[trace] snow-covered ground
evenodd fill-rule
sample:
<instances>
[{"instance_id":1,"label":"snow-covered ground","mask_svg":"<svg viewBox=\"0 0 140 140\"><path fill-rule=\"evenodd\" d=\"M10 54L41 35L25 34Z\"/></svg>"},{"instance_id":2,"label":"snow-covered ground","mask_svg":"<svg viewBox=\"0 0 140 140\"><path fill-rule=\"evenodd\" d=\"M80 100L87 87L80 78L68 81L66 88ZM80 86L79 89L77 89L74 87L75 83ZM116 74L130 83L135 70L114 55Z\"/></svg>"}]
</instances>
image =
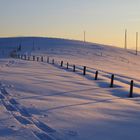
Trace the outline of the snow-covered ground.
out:
<instances>
[{"instance_id":1,"label":"snow-covered ground","mask_svg":"<svg viewBox=\"0 0 140 140\"><path fill-rule=\"evenodd\" d=\"M127 51L122 49L109 46L88 43L84 46L83 42L67 40L36 38L22 39L22 51L19 53L33 55L40 55L44 56L44 62L28 61L10 58L7 57L6 53L1 53L0 66L0 80L1 78L0 93L0 140L81 140L127 140L140 140L140 120L139 122L140 114L140 60L139 62L140 56L136 56L132 50ZM64 67L63 68L56 64L56 60L59 64L62 59L65 64L68 62L76 65L76 69L81 66L87 66L87 70L92 70L93 73L87 72L87 75L83 76L81 71L72 72L72 69L66 69L66 65ZM0 39L0 47L3 52L6 52L10 46L9 40ZM135 83L134 92L134 98L128 98L129 90L129 82L133 79ZM115 74L115 88L109 88L110 82L110 77L111 73ZM22 38L13 39L10 40L12 43L11 47L15 49ZM99 80L94 80L94 72L99 69ZM48 55L50 60L55 59L55 65L49 64L46 61ZM32 39L34 42L32 45Z\"/></svg>"}]
</instances>

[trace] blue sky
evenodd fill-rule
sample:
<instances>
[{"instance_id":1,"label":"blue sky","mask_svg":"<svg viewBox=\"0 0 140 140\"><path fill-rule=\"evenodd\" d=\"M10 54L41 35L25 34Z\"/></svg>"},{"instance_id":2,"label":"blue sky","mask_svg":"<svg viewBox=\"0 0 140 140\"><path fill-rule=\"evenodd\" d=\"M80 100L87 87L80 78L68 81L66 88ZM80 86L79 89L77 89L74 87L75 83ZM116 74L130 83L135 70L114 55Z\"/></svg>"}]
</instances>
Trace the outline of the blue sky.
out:
<instances>
[{"instance_id":1,"label":"blue sky","mask_svg":"<svg viewBox=\"0 0 140 140\"><path fill-rule=\"evenodd\" d=\"M128 37L129 43L130 48L135 46L135 33L136 31L140 32L140 0L0 0L0 20L1 18L0 27L0 37L13 36L42 36L57 37L74 39L78 39L83 40L83 31L86 30L86 40L99 43L110 44L119 46L123 46L124 38L124 31L126 27L129 33Z\"/></svg>"}]
</instances>

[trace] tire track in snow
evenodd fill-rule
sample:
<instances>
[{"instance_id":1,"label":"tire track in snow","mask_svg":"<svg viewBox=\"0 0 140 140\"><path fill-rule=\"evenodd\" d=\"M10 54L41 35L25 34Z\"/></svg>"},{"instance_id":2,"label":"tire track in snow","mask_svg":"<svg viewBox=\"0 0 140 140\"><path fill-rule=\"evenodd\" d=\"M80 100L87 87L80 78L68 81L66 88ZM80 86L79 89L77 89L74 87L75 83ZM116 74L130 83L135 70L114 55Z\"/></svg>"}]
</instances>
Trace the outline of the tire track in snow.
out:
<instances>
[{"instance_id":1,"label":"tire track in snow","mask_svg":"<svg viewBox=\"0 0 140 140\"><path fill-rule=\"evenodd\" d=\"M11 113L16 120L22 125L25 127L26 125L27 127L25 128L29 128L31 131L38 139L43 140L56 140L55 138L55 134L57 134L56 130L55 130L44 123L38 120L32 116L33 115L29 113L26 108L20 105L16 100L17 99L12 98L10 94L7 92L5 88L1 86L0 89L0 99L3 105L6 109L7 111Z\"/></svg>"}]
</instances>

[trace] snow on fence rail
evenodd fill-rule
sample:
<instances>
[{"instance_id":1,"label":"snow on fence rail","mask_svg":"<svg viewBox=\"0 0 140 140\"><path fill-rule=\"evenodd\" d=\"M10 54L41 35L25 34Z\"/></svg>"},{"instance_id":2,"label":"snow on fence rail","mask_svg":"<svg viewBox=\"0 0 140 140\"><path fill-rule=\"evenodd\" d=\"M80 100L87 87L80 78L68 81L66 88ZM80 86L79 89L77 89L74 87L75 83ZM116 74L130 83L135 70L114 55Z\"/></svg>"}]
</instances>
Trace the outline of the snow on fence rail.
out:
<instances>
[{"instance_id":1,"label":"snow on fence rail","mask_svg":"<svg viewBox=\"0 0 140 140\"><path fill-rule=\"evenodd\" d=\"M85 76L86 75L92 76L93 79L93 75L90 74L94 74L95 76L94 75L94 80L98 80L99 78L98 79L99 75L99 71L102 77L110 79L111 78L111 79L110 86L108 87L113 88L114 86L114 80L118 81L125 84L130 85L130 89L128 98L129 97L132 98L133 96L133 88L135 87L140 88L140 85L135 83L135 85L133 80L132 79L129 83L126 79L123 78L127 78L130 79L127 77L120 77L120 75L116 75L106 72L102 70L97 70L94 68L89 67L85 66L78 65L66 63L63 62L65 61L57 61L52 58L51 60L50 57L47 57L46 62L50 64L52 64L56 66L60 66L62 68L66 68L67 70L70 69L74 72L76 72ZM42 57L44 56L36 56L32 55L34 56L21 55L17 54L19 55L12 56L12 57L24 60L33 61L44 62L46 56ZM111 75L111 77L109 76Z\"/></svg>"}]
</instances>

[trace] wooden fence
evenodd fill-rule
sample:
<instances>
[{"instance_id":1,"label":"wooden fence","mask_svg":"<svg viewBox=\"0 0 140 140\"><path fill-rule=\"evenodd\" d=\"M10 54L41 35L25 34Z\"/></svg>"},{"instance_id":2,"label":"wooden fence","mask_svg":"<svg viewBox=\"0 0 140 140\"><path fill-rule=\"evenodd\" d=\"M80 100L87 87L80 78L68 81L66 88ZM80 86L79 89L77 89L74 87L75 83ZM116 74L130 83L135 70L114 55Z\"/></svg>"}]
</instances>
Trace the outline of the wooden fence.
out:
<instances>
[{"instance_id":1,"label":"wooden fence","mask_svg":"<svg viewBox=\"0 0 140 140\"><path fill-rule=\"evenodd\" d=\"M116 75L109 73L108 73L104 71L100 71L93 68L92 68L85 66L78 65L67 63L69 62L64 63L64 61L57 61L52 58L52 59L49 57L46 58L46 56L36 56L32 55L34 56L21 55L19 54L12 57L16 58L29 61L48 62L46 63L52 64L56 66L59 66L60 68L64 68L68 70L70 70L70 69L74 72L78 72L85 76L88 72L88 75L91 74L93 75L94 73L93 80L99 80L99 74L107 78L110 78L110 82L109 86L110 88L114 88L115 87L114 82L115 80L123 83L131 85L130 86L129 93L128 97L130 98L134 97L133 92L134 85L134 81L132 80L129 82L125 80L120 79L114 76ZM140 86L136 84L135 86L138 87L140 87Z\"/></svg>"}]
</instances>

